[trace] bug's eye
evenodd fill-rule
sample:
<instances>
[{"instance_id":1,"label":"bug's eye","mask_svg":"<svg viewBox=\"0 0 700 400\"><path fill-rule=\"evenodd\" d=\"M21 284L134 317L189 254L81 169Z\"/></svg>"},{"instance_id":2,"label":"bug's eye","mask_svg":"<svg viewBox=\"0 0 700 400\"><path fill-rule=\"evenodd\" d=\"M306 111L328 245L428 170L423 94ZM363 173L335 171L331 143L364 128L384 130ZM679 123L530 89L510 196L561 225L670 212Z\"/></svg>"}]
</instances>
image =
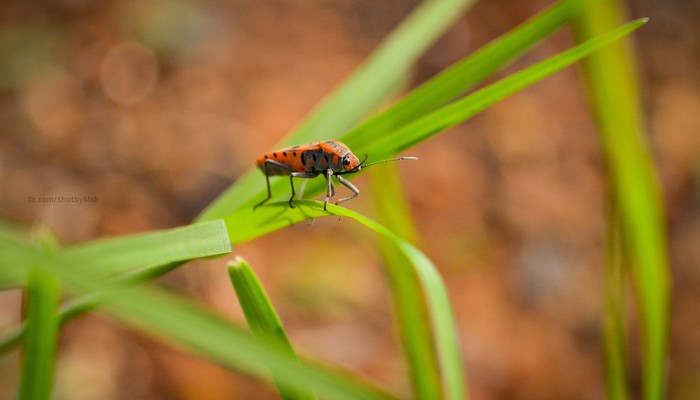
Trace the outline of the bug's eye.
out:
<instances>
[{"instance_id":1,"label":"bug's eye","mask_svg":"<svg viewBox=\"0 0 700 400\"><path fill-rule=\"evenodd\" d=\"M351 161L349 158L344 158L343 163L346 166L350 165Z\"/></svg>"}]
</instances>

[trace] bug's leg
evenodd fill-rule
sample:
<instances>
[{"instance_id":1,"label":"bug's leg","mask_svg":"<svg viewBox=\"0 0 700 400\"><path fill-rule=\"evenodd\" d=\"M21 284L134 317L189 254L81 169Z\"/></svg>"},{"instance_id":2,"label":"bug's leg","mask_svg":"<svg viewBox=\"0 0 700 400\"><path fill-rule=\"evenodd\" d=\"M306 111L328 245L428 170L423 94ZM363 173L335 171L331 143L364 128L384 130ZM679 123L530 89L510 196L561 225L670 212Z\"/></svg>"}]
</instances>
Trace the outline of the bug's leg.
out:
<instances>
[{"instance_id":1,"label":"bug's leg","mask_svg":"<svg viewBox=\"0 0 700 400\"><path fill-rule=\"evenodd\" d=\"M292 168L285 165L277 161L268 159L269 160L265 160L264 167L264 173L266 178L267 190L267 197L261 202L254 206L254 209L265 203L270 200L271 196L271 190L269 180L272 168L276 168L280 170L289 172L290 174L296 172Z\"/></svg>"},{"instance_id":2,"label":"bug's leg","mask_svg":"<svg viewBox=\"0 0 700 400\"><path fill-rule=\"evenodd\" d=\"M300 178L313 178L319 175L316 173L296 172L292 172L291 174L290 172L290 182L292 193L288 203L289 203L290 208L294 208L293 204L292 206L292 201L293 201L296 194L293 183L293 178L297 177Z\"/></svg>"},{"instance_id":3,"label":"bug's leg","mask_svg":"<svg viewBox=\"0 0 700 400\"><path fill-rule=\"evenodd\" d=\"M324 211L326 211L326 207L328 202L333 195L335 190L334 185L332 181L333 170L329 168L326 172L325 177L327 181L327 190L326 197L324 203Z\"/></svg>"},{"instance_id":4,"label":"bug's leg","mask_svg":"<svg viewBox=\"0 0 700 400\"><path fill-rule=\"evenodd\" d=\"M298 191L297 196L296 196L298 200L301 200L303 197L303 193L307 184L308 180L302 180L301 184Z\"/></svg>"},{"instance_id":5,"label":"bug's leg","mask_svg":"<svg viewBox=\"0 0 700 400\"><path fill-rule=\"evenodd\" d=\"M359 195L360 191L351 183L347 180L345 179L341 176L336 176L340 183L341 183L353 192L353 195L350 196L345 198L340 199L336 201L336 205L349 200L353 199Z\"/></svg>"},{"instance_id":6,"label":"bug's leg","mask_svg":"<svg viewBox=\"0 0 700 400\"><path fill-rule=\"evenodd\" d=\"M264 173L265 175L267 187L267 197L264 199L259 203L255 205L253 209L255 210L255 209L269 200L270 200L271 196L271 190L269 180L268 163L265 163Z\"/></svg>"}]
</instances>

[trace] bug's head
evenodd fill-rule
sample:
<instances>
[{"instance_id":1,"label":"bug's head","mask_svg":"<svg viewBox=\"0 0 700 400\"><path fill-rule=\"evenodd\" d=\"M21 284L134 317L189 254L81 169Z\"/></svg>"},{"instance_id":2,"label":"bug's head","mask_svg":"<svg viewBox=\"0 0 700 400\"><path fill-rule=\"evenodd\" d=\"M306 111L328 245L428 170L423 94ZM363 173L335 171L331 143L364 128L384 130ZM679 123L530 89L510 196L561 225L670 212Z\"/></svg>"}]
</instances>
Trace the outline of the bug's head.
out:
<instances>
[{"instance_id":1,"label":"bug's head","mask_svg":"<svg viewBox=\"0 0 700 400\"><path fill-rule=\"evenodd\" d=\"M344 156L342 162L344 172L354 172L358 171L361 167L362 163L360 161L358 157L351 153L349 153Z\"/></svg>"}]
</instances>

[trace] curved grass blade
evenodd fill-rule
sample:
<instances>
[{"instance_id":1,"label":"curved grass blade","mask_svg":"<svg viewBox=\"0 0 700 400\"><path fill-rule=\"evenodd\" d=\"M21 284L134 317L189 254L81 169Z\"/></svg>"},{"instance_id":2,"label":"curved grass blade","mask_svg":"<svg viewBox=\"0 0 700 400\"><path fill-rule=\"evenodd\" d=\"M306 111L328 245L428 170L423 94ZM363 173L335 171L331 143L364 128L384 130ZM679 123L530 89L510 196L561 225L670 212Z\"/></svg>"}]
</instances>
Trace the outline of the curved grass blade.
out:
<instances>
[{"instance_id":1,"label":"curved grass blade","mask_svg":"<svg viewBox=\"0 0 700 400\"><path fill-rule=\"evenodd\" d=\"M387 239L380 238L380 246L396 315L398 330L409 371L415 398L425 399L442 397L440 370L434 348L430 326L425 323L427 312L425 298L414 270L404 267L410 264L410 260ZM415 243L417 235L411 221L411 216L399 180L397 165L389 164L379 168L374 169L369 173L378 221L405 241Z\"/></svg>"},{"instance_id":2,"label":"curved grass blade","mask_svg":"<svg viewBox=\"0 0 700 400\"><path fill-rule=\"evenodd\" d=\"M446 104L461 95L520 55L527 51L535 44L578 15L584 4L585 0L566 0L557 3L501 36L432 78L405 96L392 106L343 135L344 140L348 140L354 143L361 143L373 139L380 132L393 131Z\"/></svg>"},{"instance_id":3,"label":"curved grass blade","mask_svg":"<svg viewBox=\"0 0 700 400\"><path fill-rule=\"evenodd\" d=\"M321 103L300 126L279 145L283 146L304 143L316 140L328 139L336 133L345 131L378 107L395 93L415 62L473 2L473 0L442 0L425 2L420 5L396 28L364 63L339 87ZM242 176L199 215L199 221L216 219L229 214L250 201L256 193L262 194L265 189L256 172L252 169Z\"/></svg>"},{"instance_id":4,"label":"curved grass blade","mask_svg":"<svg viewBox=\"0 0 700 400\"><path fill-rule=\"evenodd\" d=\"M295 208L290 208L286 202L274 203L260 207L255 212L243 210L225 218L232 240L249 240L285 226L313 217L335 215L351 218L371 229L390 242L408 259L425 297L429 318L426 322L431 328L437 358L442 378L442 391L448 399L465 399L464 373L461 361L456 326L448 295L441 277L429 259L414 247L401 239L388 229L365 217L347 209L330 204L327 205L327 212L323 210L323 202L300 200L294 202ZM254 227L255 236L243 234L236 235L236 231L249 231L249 225ZM270 218L269 223L260 223L260 216L255 214L264 210L265 216Z\"/></svg>"},{"instance_id":5,"label":"curved grass blade","mask_svg":"<svg viewBox=\"0 0 700 400\"><path fill-rule=\"evenodd\" d=\"M249 326L254 336L266 343L274 343L279 350L296 359L296 354L280 320L259 281L250 267L242 258L238 257L227 265L228 273ZM291 389L283 383L283 379L276 378L281 372L272 367L271 372L281 398L285 400L302 399L315 399L316 397L311 387L300 390Z\"/></svg>"},{"instance_id":6,"label":"curved grass blade","mask_svg":"<svg viewBox=\"0 0 700 400\"><path fill-rule=\"evenodd\" d=\"M590 57L583 65L590 103L597 120L602 151L610 177L611 196L619 210L622 236L632 266L631 273L641 324L643 364L643 398L649 400L665 398L665 391L670 303L669 265L663 201L655 174L653 160L646 142L648 135L644 120L633 55L629 43L622 42ZM593 1L575 25L578 38L585 40L617 24L625 18L620 1L597 1Z\"/></svg>"}]
</instances>

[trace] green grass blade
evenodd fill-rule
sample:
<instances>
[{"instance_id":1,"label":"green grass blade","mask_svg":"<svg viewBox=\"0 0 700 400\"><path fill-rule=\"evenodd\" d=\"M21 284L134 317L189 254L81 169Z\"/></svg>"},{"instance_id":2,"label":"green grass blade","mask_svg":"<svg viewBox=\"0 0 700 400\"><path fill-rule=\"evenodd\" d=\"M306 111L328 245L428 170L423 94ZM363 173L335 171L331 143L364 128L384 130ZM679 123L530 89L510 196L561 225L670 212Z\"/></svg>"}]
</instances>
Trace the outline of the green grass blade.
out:
<instances>
[{"instance_id":1,"label":"green grass blade","mask_svg":"<svg viewBox=\"0 0 700 400\"><path fill-rule=\"evenodd\" d=\"M351 137L353 142L360 143L370 140L380 132L392 131L444 105L462 94L529 49L535 44L578 15L585 1L581 0L565 0L556 4L503 35L434 77L404 97L390 108L368 120L342 137L346 140Z\"/></svg>"},{"instance_id":2,"label":"green grass blade","mask_svg":"<svg viewBox=\"0 0 700 400\"><path fill-rule=\"evenodd\" d=\"M629 43L620 43L590 57L583 65L591 106L597 118L603 155L609 172L613 197L618 204L621 220L622 236L633 267L631 273L641 322L643 365L643 398L649 400L665 398L670 298L668 254L665 222L661 195L653 168L653 161L645 141L648 136L644 121L634 61ZM616 1L601 1L595 0L576 23L577 35L581 41L598 34L623 20L622 4Z\"/></svg>"},{"instance_id":3,"label":"green grass blade","mask_svg":"<svg viewBox=\"0 0 700 400\"><path fill-rule=\"evenodd\" d=\"M104 279L120 273L116 280L124 284L138 284L154 278L179 266L181 261L229 253L231 246L226 227L221 219L158 232L153 232L112 239L94 241L67 248L55 253L56 262L71 266L76 273L91 271ZM0 235L0 283L8 285L20 285L26 282L26 277L36 258L35 250L30 246L20 241ZM101 299L92 296L76 299L61 311L60 318L61 324L69 319L92 309L101 303ZM11 329L0 340L0 353L6 352L20 343L25 328L18 326Z\"/></svg>"},{"instance_id":4,"label":"green grass blade","mask_svg":"<svg viewBox=\"0 0 700 400\"><path fill-rule=\"evenodd\" d=\"M497 82L475 92L460 100L439 109L399 129L382 136L371 142L364 144L352 142L351 137L346 141L348 145L354 144L363 151L375 158L380 159L402 151L434 135L460 123L509 96L555 73L629 34L643 25L647 20L640 19L618 27L568 50L511 75Z\"/></svg>"},{"instance_id":5,"label":"green grass blade","mask_svg":"<svg viewBox=\"0 0 700 400\"><path fill-rule=\"evenodd\" d=\"M280 202L260 207L255 211L240 211L224 219L227 223L232 241L241 240L247 241L293 223L323 216L336 215L354 219L391 242L411 262L410 266L414 270L426 299L429 320L423 323L430 326L435 343L434 344L441 373L443 393L449 399L460 399L466 396L463 367L461 361L455 321L447 292L441 278L434 265L417 249L401 239L388 229L361 215L344 208L328 204L328 212L324 211L322 202L306 200L295 201L295 208L289 208L287 202Z\"/></svg>"},{"instance_id":6,"label":"green grass blade","mask_svg":"<svg viewBox=\"0 0 700 400\"><path fill-rule=\"evenodd\" d=\"M411 263L402 252L397 250L395 245L388 239L380 238L380 245L390 287L390 291L396 315L397 327L408 368L415 398L423 399L442 398L442 392L440 371L431 330L429 325L425 323L427 319L425 297L414 269L404 268ZM378 221L405 241L415 243L416 234L401 186L396 165L388 164L380 168L376 168L369 173Z\"/></svg>"},{"instance_id":7,"label":"green grass blade","mask_svg":"<svg viewBox=\"0 0 700 400\"><path fill-rule=\"evenodd\" d=\"M51 398L51 389L53 385L53 375L58 332L58 305L60 297L59 287L53 275L41 269L37 268L30 273L27 285L26 302L27 300L26 329L19 394L18 399L23 400L39 400Z\"/></svg>"},{"instance_id":8,"label":"green grass blade","mask_svg":"<svg viewBox=\"0 0 700 400\"><path fill-rule=\"evenodd\" d=\"M398 26L356 72L352 75L315 110L294 133L283 141L280 145L291 145L328 138L329 132L341 132L348 129L386 100L406 77L414 63L462 14L466 8L472 4L474 0L444 0L423 2Z\"/></svg>"},{"instance_id":9,"label":"green grass blade","mask_svg":"<svg viewBox=\"0 0 700 400\"><path fill-rule=\"evenodd\" d=\"M123 323L140 331L179 346L219 364L263 380L269 379L268 371L271 367L280 372L277 377L284 385L302 390L312 384L319 394L328 398L341 399L394 399L390 395L374 386L343 373L313 364L307 361L302 362L292 358L273 343L266 343L249 335L245 330L215 314L202 306L169 292L150 287L137 287L114 283L106 283L90 271L80 275L64 264L50 262L58 260L47 258L42 265L69 289L82 294L98 293L105 301L100 309Z\"/></svg>"},{"instance_id":10,"label":"green grass blade","mask_svg":"<svg viewBox=\"0 0 700 400\"><path fill-rule=\"evenodd\" d=\"M324 100L298 128L279 145L298 144L335 137L355 124L386 101L396 90L415 62L473 2L473 0L443 0L424 2L396 28L369 58L346 81ZM228 215L266 190L256 170L251 170L242 176L201 213L197 220L211 220Z\"/></svg>"},{"instance_id":11,"label":"green grass blade","mask_svg":"<svg viewBox=\"0 0 700 400\"><path fill-rule=\"evenodd\" d=\"M270 344L254 339L241 328L225 320L202 307L168 292L151 288L134 287L133 283L119 279L104 280L100 271L89 268L79 271L66 263L66 258L40 251L25 243L28 256L28 262L55 277L62 285L79 294L96 296L103 302L102 307L119 319L147 333L184 347L193 352L230 368L235 369L264 380L268 378L267 370L271 367L285 372L278 377L285 385L303 390L312 382L319 394L332 398L347 399L390 399L394 397L374 386L345 374L309 363L296 360L276 348L276 344Z\"/></svg>"},{"instance_id":12,"label":"green grass blade","mask_svg":"<svg viewBox=\"0 0 700 400\"><path fill-rule=\"evenodd\" d=\"M238 298L244 314L254 336L260 339L265 343L275 343L280 350L296 360L296 354L280 320L259 281L250 267L242 258L238 257L234 262L229 263L227 267L229 276ZM304 390L294 390L283 384L283 379L277 378L280 372L273 368L271 372L281 398L286 400L301 399L316 399L313 391L309 386Z\"/></svg>"},{"instance_id":13,"label":"green grass blade","mask_svg":"<svg viewBox=\"0 0 700 400\"><path fill-rule=\"evenodd\" d=\"M61 326L68 321L73 318L95 309L104 301L98 294L88 294L71 300L62 306L59 315L59 322ZM170 271L182 265L181 261L172 263L139 269L125 273L113 278L118 284L135 285L149 281ZM25 329L24 325L18 324L17 326L7 329L7 333L0 339L0 354L4 354L21 343Z\"/></svg>"},{"instance_id":14,"label":"green grass blade","mask_svg":"<svg viewBox=\"0 0 700 400\"><path fill-rule=\"evenodd\" d=\"M229 253L231 248L224 224L220 220L190 225L173 229L91 242L67 248L59 253L63 263L74 266L77 270L82 270L87 268L98 271L104 278L118 273L122 273L137 267L165 264L173 262Z\"/></svg>"},{"instance_id":15,"label":"green grass blade","mask_svg":"<svg viewBox=\"0 0 700 400\"><path fill-rule=\"evenodd\" d=\"M625 268L620 239L619 213L614 202L609 198L608 207L607 257L603 281L604 285L603 334L605 382L607 400L628 400L626 355L625 346L626 341L625 322L625 296L626 292L625 279Z\"/></svg>"},{"instance_id":16,"label":"green grass blade","mask_svg":"<svg viewBox=\"0 0 700 400\"><path fill-rule=\"evenodd\" d=\"M329 212L354 219L391 242L408 260L417 277L426 300L428 313L428 323L430 324L435 342L435 348L442 377L442 387L445 398L450 399L462 399L467 397L464 382L465 373L462 365L460 347L454 315L446 288L436 268L426 256L412 245L401 239L388 229L369 219L352 211L336 206L328 205ZM315 203L314 207L322 208L322 203Z\"/></svg>"}]
</instances>

